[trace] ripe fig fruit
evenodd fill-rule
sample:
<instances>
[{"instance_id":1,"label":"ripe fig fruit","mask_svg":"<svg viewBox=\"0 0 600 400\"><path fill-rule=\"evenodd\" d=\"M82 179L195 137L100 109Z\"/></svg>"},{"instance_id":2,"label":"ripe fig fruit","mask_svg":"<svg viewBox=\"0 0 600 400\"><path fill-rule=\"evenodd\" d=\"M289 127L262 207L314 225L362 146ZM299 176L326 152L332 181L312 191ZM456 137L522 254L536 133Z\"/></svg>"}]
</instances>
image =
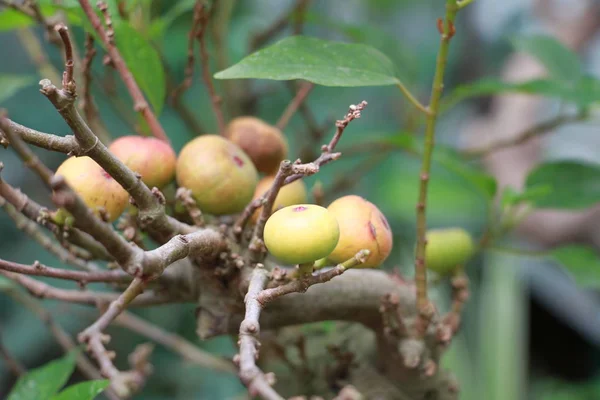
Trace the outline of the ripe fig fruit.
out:
<instances>
[{"instance_id":1,"label":"ripe fig fruit","mask_svg":"<svg viewBox=\"0 0 600 400\"><path fill-rule=\"evenodd\" d=\"M156 187L160 189L173 180L175 174L176 154L170 145L164 141L153 137L146 137L133 135L118 138L110 144L109 149L114 155L128 167L135 172L141 175L142 180L149 188Z\"/></svg>"},{"instance_id":2,"label":"ripe fig fruit","mask_svg":"<svg viewBox=\"0 0 600 400\"><path fill-rule=\"evenodd\" d=\"M228 125L226 129L225 136L247 153L259 172L269 175L275 173L278 169L281 162L287 157L288 149L287 141L280 130L255 117L245 116L233 119Z\"/></svg>"},{"instance_id":3,"label":"ripe fig fruit","mask_svg":"<svg viewBox=\"0 0 600 400\"><path fill-rule=\"evenodd\" d=\"M365 263L357 266L357 268L374 268L380 266L387 258L392 250L393 242L392 231L386 218L374 204L357 195L349 195L337 199L329 205L328 209L338 220L340 231L340 238L336 247L326 259L335 263L341 263L349 259L362 249L370 250L370 254Z\"/></svg>"},{"instance_id":4,"label":"ripe fig fruit","mask_svg":"<svg viewBox=\"0 0 600 400\"><path fill-rule=\"evenodd\" d=\"M272 211L273 212L277 211L278 209L292 205L306 203L307 201L307 193L306 186L302 180L299 179L289 184L281 187L275 200ZM259 181L254 194L253 200L259 198L269 190L275 178L274 176L267 176ZM251 219L254 222L258 221L262 208L261 206L252 216Z\"/></svg>"},{"instance_id":5,"label":"ripe fig fruit","mask_svg":"<svg viewBox=\"0 0 600 400\"><path fill-rule=\"evenodd\" d=\"M475 246L472 237L468 232L461 228L445 228L443 229L431 229L427 231L426 236L427 243L425 249L427 268L441 275L448 274L456 270L456 268L465 264L475 252Z\"/></svg>"},{"instance_id":6,"label":"ripe fig fruit","mask_svg":"<svg viewBox=\"0 0 600 400\"><path fill-rule=\"evenodd\" d=\"M118 182L114 179L92 159L86 156L76 157L73 156L67 159L60 165L55 174L63 177L69 185L81 198L88 207L98 216L101 207L106 211L110 222L115 221L125 209L129 203L129 195Z\"/></svg>"},{"instance_id":7,"label":"ripe fig fruit","mask_svg":"<svg viewBox=\"0 0 600 400\"><path fill-rule=\"evenodd\" d=\"M327 256L335 247L339 238L339 230L338 223L334 215L325 208L320 206L308 204L299 204L283 208L272 214L265 224L264 233L264 239L265 245L270 253L281 262L287 264L305 264Z\"/></svg>"},{"instance_id":8,"label":"ripe fig fruit","mask_svg":"<svg viewBox=\"0 0 600 400\"><path fill-rule=\"evenodd\" d=\"M176 165L176 178L178 185L190 189L201 211L212 215L226 215L241 212L252 198L258 181L258 174L254 165L248 156L236 145L230 141L218 135L203 135L187 143L180 152Z\"/></svg>"}]
</instances>

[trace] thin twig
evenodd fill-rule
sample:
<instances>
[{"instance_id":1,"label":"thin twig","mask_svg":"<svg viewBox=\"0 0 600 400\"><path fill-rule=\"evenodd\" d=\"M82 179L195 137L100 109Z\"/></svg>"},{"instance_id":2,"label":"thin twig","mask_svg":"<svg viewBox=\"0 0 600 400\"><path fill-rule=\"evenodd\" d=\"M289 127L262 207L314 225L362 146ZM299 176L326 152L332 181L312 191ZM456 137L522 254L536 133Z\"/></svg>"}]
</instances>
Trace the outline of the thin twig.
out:
<instances>
[{"instance_id":1,"label":"thin twig","mask_svg":"<svg viewBox=\"0 0 600 400\"><path fill-rule=\"evenodd\" d=\"M19 273L8 272L4 270L0 269L0 275L12 280L27 289L33 296L43 299L53 299L71 303L95 306L117 300L119 297L119 293L101 292L97 292L86 290L73 290L57 288L32 278L30 278ZM132 304L132 306L149 306L161 304L181 302L185 300L166 295L159 295L151 292L138 297Z\"/></svg>"},{"instance_id":2,"label":"thin twig","mask_svg":"<svg viewBox=\"0 0 600 400\"><path fill-rule=\"evenodd\" d=\"M194 45L196 38L199 32L202 17L203 7L203 1L197 0L193 10L193 18L191 28L188 34L187 55L187 60L184 72L185 77L181 84L173 89L171 96L173 103L179 102L182 95L185 91L189 89L192 84L195 58Z\"/></svg>"},{"instance_id":3,"label":"thin twig","mask_svg":"<svg viewBox=\"0 0 600 400\"><path fill-rule=\"evenodd\" d=\"M311 0L296 0L289 10L284 13L265 29L253 35L250 40L250 52L253 52L279 33L283 31L289 24L293 16L298 13L302 13L308 6Z\"/></svg>"},{"instance_id":4,"label":"thin twig","mask_svg":"<svg viewBox=\"0 0 600 400\"><path fill-rule=\"evenodd\" d=\"M14 376L18 377L26 373L27 371L21 362L11 354L11 352L6 348L2 342L1 335L0 338L0 358L4 360L4 361Z\"/></svg>"},{"instance_id":5,"label":"thin twig","mask_svg":"<svg viewBox=\"0 0 600 400\"><path fill-rule=\"evenodd\" d=\"M303 293L311 286L317 284L327 282L343 273L349 269L357 266L365 262L367 258L370 254L370 250L360 250L355 256L344 262L324 272L314 275L309 275L301 277L290 282L274 288L263 289L257 297L258 302L264 307L270 302L277 298L287 294L296 292Z\"/></svg>"},{"instance_id":6,"label":"thin twig","mask_svg":"<svg viewBox=\"0 0 600 400\"><path fill-rule=\"evenodd\" d=\"M49 150L69 154L80 154L80 148L74 136L70 135L62 136L38 131L19 124L13 121L8 118L4 118L4 129L0 125L0 134L6 135L3 129L12 130L15 134L19 135L24 142Z\"/></svg>"},{"instance_id":7,"label":"thin twig","mask_svg":"<svg viewBox=\"0 0 600 400\"><path fill-rule=\"evenodd\" d=\"M198 12L200 16L199 24L199 28L196 35L200 48L200 56L203 81L209 93L214 114L217 121L219 132L222 136L225 132L225 121L221 107L222 99L217 94L212 79L210 71L209 56L206 44L205 32L208 26L209 14L202 0L198 0L195 7L195 13Z\"/></svg>"},{"instance_id":8,"label":"thin twig","mask_svg":"<svg viewBox=\"0 0 600 400\"><path fill-rule=\"evenodd\" d=\"M283 130L287 125L292 117L303 103L310 93L314 86L312 83L308 82L301 85L298 90L295 96L286 108L276 124L277 129Z\"/></svg>"},{"instance_id":9,"label":"thin twig","mask_svg":"<svg viewBox=\"0 0 600 400\"><path fill-rule=\"evenodd\" d=\"M497 151L511 147L520 145L530 140L535 137L548 133L561 126L567 124L582 121L587 117L586 113L580 113L573 115L560 115L526 129L518 134L511 137L492 141L479 147L467 148L460 153L470 158L481 157Z\"/></svg>"},{"instance_id":10,"label":"thin twig","mask_svg":"<svg viewBox=\"0 0 600 400\"><path fill-rule=\"evenodd\" d=\"M258 356L260 326L259 322L262 306L258 299L259 295L267 285L268 279L268 273L263 267L256 267L253 271L250 280L248 291L245 297L245 318L240 325L239 334L239 355L234 358L234 362L239 363L239 374L242 381L247 387L251 396L255 396L259 395L266 400L283 400L283 397L278 394L272 387L274 380L273 374L267 375L258 367L256 363Z\"/></svg>"},{"instance_id":11,"label":"thin twig","mask_svg":"<svg viewBox=\"0 0 600 400\"><path fill-rule=\"evenodd\" d=\"M264 204L254 230L253 236L249 246L251 261L256 262L261 261L261 257L266 250L263 239L264 227L268 218L272 214L272 209L280 189L283 185L285 180L292 172L292 165L289 160L282 161L279 169L268 192L265 195Z\"/></svg>"},{"instance_id":12,"label":"thin twig","mask_svg":"<svg viewBox=\"0 0 600 400\"><path fill-rule=\"evenodd\" d=\"M100 269L95 265L78 256L82 253L72 246L68 248L62 247L61 244L54 241L43 232L38 224L30 220L24 215L17 211L15 207L0 196L0 205L15 224L16 227L26 233L50 253L54 255L61 261L69 264L79 269L87 271L94 271Z\"/></svg>"},{"instance_id":13,"label":"thin twig","mask_svg":"<svg viewBox=\"0 0 600 400\"><path fill-rule=\"evenodd\" d=\"M417 306L420 322L417 324L426 328L434 313L433 307L428 299L427 290L427 280L425 259L426 233L427 228L426 213L426 207L432 155L434 146L435 130L440 99L443 91L443 84L448 55L450 41L455 32L454 22L458 9L455 0L446 0L446 9L445 22L439 19L438 24L441 37L441 45L437 56L436 67L432 86L430 103L426 120L424 149L421 169L419 177L419 196L416 208L416 225L417 233L415 263L415 276L417 299Z\"/></svg>"},{"instance_id":14,"label":"thin twig","mask_svg":"<svg viewBox=\"0 0 600 400\"><path fill-rule=\"evenodd\" d=\"M192 195L192 191L184 187L179 187L176 192L176 198L185 208L194 223L195 226L200 227L204 227L204 219L202 213Z\"/></svg>"},{"instance_id":15,"label":"thin twig","mask_svg":"<svg viewBox=\"0 0 600 400\"><path fill-rule=\"evenodd\" d=\"M170 142L162 126L148 104L144 96L123 59L119 51L108 35L107 30L103 27L99 18L94 11L88 0L79 0L81 7L106 48L112 62L119 73L134 103L134 110L141 113L148 125L150 130L154 136L162 140Z\"/></svg>"},{"instance_id":16,"label":"thin twig","mask_svg":"<svg viewBox=\"0 0 600 400\"><path fill-rule=\"evenodd\" d=\"M0 178L0 196L13 206L16 210L24 215L31 220L43 226L53 233L57 237L63 237L67 234L66 238L73 244L86 250L96 258L112 261L113 257L107 252L105 248L101 245L89 235L77 229L70 229L67 231L63 231L47 217L48 212L43 207L32 200L18 189L13 187ZM0 161L0 171L3 165ZM63 241L59 242L64 246Z\"/></svg>"},{"instance_id":17,"label":"thin twig","mask_svg":"<svg viewBox=\"0 0 600 400\"><path fill-rule=\"evenodd\" d=\"M63 73L62 85L64 90L66 90L69 94L73 95L76 90L76 84L74 78L74 71L73 48L68 32L68 28L63 24L59 24L54 28L59 34L63 43L64 47L65 59L65 69Z\"/></svg>"},{"instance_id":18,"label":"thin twig","mask_svg":"<svg viewBox=\"0 0 600 400\"><path fill-rule=\"evenodd\" d=\"M47 187L50 187L49 182L53 175L52 171L42 163L40 159L30 150L26 144L24 144L19 135L14 133L11 128L4 111L0 109L0 130L2 130L7 137L12 147L24 163L24 165L32 169L42 180Z\"/></svg>"},{"instance_id":19,"label":"thin twig","mask_svg":"<svg viewBox=\"0 0 600 400\"><path fill-rule=\"evenodd\" d=\"M47 266L36 261L31 265L27 265L9 261L0 258L0 269L6 271L28 275L49 277L68 280L72 280L84 285L91 282L119 282L123 283L130 282L132 277L120 270L108 271L97 271L91 272L78 271L56 268Z\"/></svg>"},{"instance_id":20,"label":"thin twig","mask_svg":"<svg viewBox=\"0 0 600 400\"><path fill-rule=\"evenodd\" d=\"M132 313L122 312L115 320L115 324L148 338L181 355L186 361L219 371L234 373L236 370L232 362L223 358L214 355L201 349L181 336L164 330L160 327L149 322Z\"/></svg>"}]
</instances>

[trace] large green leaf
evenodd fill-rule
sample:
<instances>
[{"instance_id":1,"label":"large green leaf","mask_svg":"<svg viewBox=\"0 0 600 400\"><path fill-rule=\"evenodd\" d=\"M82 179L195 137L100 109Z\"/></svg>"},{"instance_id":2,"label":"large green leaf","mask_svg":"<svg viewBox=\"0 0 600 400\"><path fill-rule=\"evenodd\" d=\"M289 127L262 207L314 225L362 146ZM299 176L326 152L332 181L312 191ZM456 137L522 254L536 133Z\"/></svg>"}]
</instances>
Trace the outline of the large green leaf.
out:
<instances>
[{"instance_id":1,"label":"large green leaf","mask_svg":"<svg viewBox=\"0 0 600 400\"><path fill-rule=\"evenodd\" d=\"M71 375L75 367L75 363L77 351L71 351L61 358L50 362L41 367L33 370L19 378L17 382L8 396L7 400L44 400L49 399L62 388Z\"/></svg>"},{"instance_id":2,"label":"large green leaf","mask_svg":"<svg viewBox=\"0 0 600 400\"><path fill-rule=\"evenodd\" d=\"M399 83L393 63L383 54L377 50L367 45L328 41L312 37L300 36L292 36L284 39L271 46L258 51L246 57L236 64L215 74L216 79L244 79L249 78L279 80L288 80L301 79L325 86L345 86L345 87L394 85Z\"/></svg>"},{"instance_id":3,"label":"large green leaf","mask_svg":"<svg viewBox=\"0 0 600 400\"><path fill-rule=\"evenodd\" d=\"M577 55L554 38L549 36L539 35L529 35L527 36L521 36L513 38L512 43L517 50L528 53L538 59L545 67L548 71L550 75L561 80L577 80L582 75L582 67L579 59Z\"/></svg>"},{"instance_id":4,"label":"large green leaf","mask_svg":"<svg viewBox=\"0 0 600 400\"><path fill-rule=\"evenodd\" d=\"M29 75L3 74L0 77L0 104L2 104L22 89L35 83L36 79L35 76Z\"/></svg>"},{"instance_id":5,"label":"large green leaf","mask_svg":"<svg viewBox=\"0 0 600 400\"><path fill-rule=\"evenodd\" d=\"M526 179L526 188L530 189L537 186L547 186L553 189L547 196L537 198L536 205L541 208L574 209L586 208L600 202L600 165L566 160L568 161L556 161L542 164L533 170Z\"/></svg>"},{"instance_id":6,"label":"large green leaf","mask_svg":"<svg viewBox=\"0 0 600 400\"><path fill-rule=\"evenodd\" d=\"M53 396L51 400L93 400L110 384L110 380L95 380L91 381L87 381L72 385L65 389L55 396Z\"/></svg>"},{"instance_id":7,"label":"large green leaf","mask_svg":"<svg viewBox=\"0 0 600 400\"><path fill-rule=\"evenodd\" d=\"M600 287L600 256L593 248L584 246L574 245L560 247L552 251L552 257L560 263L571 275L577 284L584 286L589 286Z\"/></svg>"},{"instance_id":8,"label":"large green leaf","mask_svg":"<svg viewBox=\"0 0 600 400\"><path fill-rule=\"evenodd\" d=\"M158 53L154 47L139 33L125 21L118 21L114 24L115 38L116 44L120 52L128 67L131 71L136 81L147 97L149 102L157 115L160 115L164 104L166 92L166 83L164 70Z\"/></svg>"}]
</instances>

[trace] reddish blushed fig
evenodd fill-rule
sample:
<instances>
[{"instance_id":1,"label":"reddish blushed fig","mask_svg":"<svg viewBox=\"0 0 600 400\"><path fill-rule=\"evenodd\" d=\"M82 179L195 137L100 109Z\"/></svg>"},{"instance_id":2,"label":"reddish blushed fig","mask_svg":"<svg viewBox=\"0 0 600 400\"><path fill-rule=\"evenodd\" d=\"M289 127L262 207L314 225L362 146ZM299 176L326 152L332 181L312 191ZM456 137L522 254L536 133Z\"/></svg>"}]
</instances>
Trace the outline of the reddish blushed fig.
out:
<instances>
[{"instance_id":1,"label":"reddish blushed fig","mask_svg":"<svg viewBox=\"0 0 600 400\"><path fill-rule=\"evenodd\" d=\"M272 214L265 224L264 233L264 243L270 253L281 262L287 264L306 264L327 256L335 247L339 238L338 220L325 208L320 206L308 204L300 204L283 208Z\"/></svg>"},{"instance_id":2,"label":"reddish blushed fig","mask_svg":"<svg viewBox=\"0 0 600 400\"><path fill-rule=\"evenodd\" d=\"M247 153L259 172L266 174L272 174L277 171L281 162L287 157L288 149L287 141L280 130L255 117L245 116L233 119L228 125L226 129L225 136Z\"/></svg>"},{"instance_id":3,"label":"reddish blushed fig","mask_svg":"<svg viewBox=\"0 0 600 400\"><path fill-rule=\"evenodd\" d=\"M109 150L121 161L128 167L135 172L141 175L142 181L150 188L154 187L161 188L173 180L175 174L176 158L176 154L170 145L164 141L152 137L134 136L125 136L117 139L109 145Z\"/></svg>"},{"instance_id":4,"label":"reddish blushed fig","mask_svg":"<svg viewBox=\"0 0 600 400\"><path fill-rule=\"evenodd\" d=\"M115 221L125 209L129 203L129 195L116 180L115 180L91 158L86 156L80 157L71 157L64 161L56 171L56 175L63 176L68 184L81 198L84 202L96 215L100 215L99 211L102 207L106 213L110 222Z\"/></svg>"},{"instance_id":5,"label":"reddish blushed fig","mask_svg":"<svg viewBox=\"0 0 600 400\"><path fill-rule=\"evenodd\" d=\"M370 254L365 263L361 264L357 268L374 268L380 266L388 257L392 249L393 241L391 229L386 218L374 204L359 196L349 195L337 199L329 205L328 209L338 220L340 231L340 238L336 247L327 259L334 263L341 263L351 258L362 249L370 250Z\"/></svg>"},{"instance_id":6,"label":"reddish blushed fig","mask_svg":"<svg viewBox=\"0 0 600 400\"><path fill-rule=\"evenodd\" d=\"M292 205L306 203L307 201L307 194L306 187L303 181L300 179L282 187L281 187L275 200L272 211L273 212L277 211L278 209ZM275 178L274 176L267 176L260 180L256 188L254 195L253 200L258 198L265 194L270 188ZM257 221L262 209L262 207L255 212L251 218L253 222Z\"/></svg>"},{"instance_id":7,"label":"reddish blushed fig","mask_svg":"<svg viewBox=\"0 0 600 400\"><path fill-rule=\"evenodd\" d=\"M217 135L203 135L187 143L180 152L176 165L176 178L178 185L190 189L194 198L202 212L215 215L225 215L232 214L242 211L251 200L258 181L258 174L254 165L246 153L229 140Z\"/></svg>"},{"instance_id":8,"label":"reddish blushed fig","mask_svg":"<svg viewBox=\"0 0 600 400\"><path fill-rule=\"evenodd\" d=\"M461 228L446 228L442 229L431 229L426 232L426 238L427 242L425 248L426 258L425 262L428 269L442 275L448 274L453 272L459 267L464 265L473 255L475 251L475 246L471 235L465 230Z\"/></svg>"}]
</instances>

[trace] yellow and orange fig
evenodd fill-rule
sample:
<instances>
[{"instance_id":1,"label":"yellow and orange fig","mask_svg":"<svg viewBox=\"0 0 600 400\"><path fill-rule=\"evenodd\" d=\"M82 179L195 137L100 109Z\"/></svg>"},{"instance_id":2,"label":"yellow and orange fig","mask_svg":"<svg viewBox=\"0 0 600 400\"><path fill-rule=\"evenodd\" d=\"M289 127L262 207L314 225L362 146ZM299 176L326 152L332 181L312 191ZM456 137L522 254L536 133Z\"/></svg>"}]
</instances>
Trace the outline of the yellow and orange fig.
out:
<instances>
[{"instance_id":1,"label":"yellow and orange fig","mask_svg":"<svg viewBox=\"0 0 600 400\"><path fill-rule=\"evenodd\" d=\"M338 220L340 232L339 242L331 254L327 257L328 261L335 263L341 263L349 259L362 249L369 250L370 254L365 262L357 268L372 268L379 267L388 257L391 252L393 244L392 231L386 218L374 204L357 195L349 195L337 199L329 205L328 209Z\"/></svg>"}]
</instances>

